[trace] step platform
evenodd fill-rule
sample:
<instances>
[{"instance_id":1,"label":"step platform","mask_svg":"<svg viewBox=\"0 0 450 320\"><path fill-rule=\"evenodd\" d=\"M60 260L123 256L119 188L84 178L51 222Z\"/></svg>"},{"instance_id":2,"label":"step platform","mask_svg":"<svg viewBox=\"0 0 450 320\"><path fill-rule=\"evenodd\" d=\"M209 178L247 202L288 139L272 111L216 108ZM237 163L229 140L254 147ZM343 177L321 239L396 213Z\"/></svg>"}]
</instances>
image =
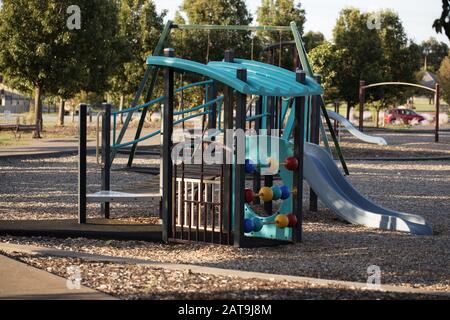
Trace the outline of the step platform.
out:
<instances>
[{"instance_id":1,"label":"step platform","mask_svg":"<svg viewBox=\"0 0 450 320\"><path fill-rule=\"evenodd\" d=\"M160 193L133 193L114 191L109 191L103 190L98 192L86 195L87 202L99 202L103 203L110 202L138 202L140 201L144 202L152 199L161 197Z\"/></svg>"}]
</instances>

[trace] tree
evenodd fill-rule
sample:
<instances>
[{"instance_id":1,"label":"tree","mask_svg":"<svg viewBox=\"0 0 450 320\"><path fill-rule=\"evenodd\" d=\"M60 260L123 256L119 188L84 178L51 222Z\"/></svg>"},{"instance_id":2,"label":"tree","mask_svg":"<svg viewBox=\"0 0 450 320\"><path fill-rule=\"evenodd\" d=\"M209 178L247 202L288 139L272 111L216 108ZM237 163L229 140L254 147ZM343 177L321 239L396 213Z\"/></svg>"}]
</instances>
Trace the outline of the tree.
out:
<instances>
[{"instance_id":1,"label":"tree","mask_svg":"<svg viewBox=\"0 0 450 320\"><path fill-rule=\"evenodd\" d=\"M105 84L115 61L112 49L115 37L116 13L114 0L83 0L77 1L82 17L81 29L68 30L67 21L68 17L67 8L73 4L68 0L4 0L0 12L0 66L4 74L11 83L34 90L35 94L35 122L38 128L33 137L39 138L42 125L42 97L46 91L50 95L68 96L81 89L88 90L99 90L105 88Z\"/></svg>"},{"instance_id":2,"label":"tree","mask_svg":"<svg viewBox=\"0 0 450 320\"><path fill-rule=\"evenodd\" d=\"M296 3L292 0L262 0L261 5L257 9L257 21L259 25L289 26L292 21L296 22L300 34L303 34L304 28L304 24L306 20L305 15L305 11L302 7L300 2ZM292 40L292 33L288 32L271 32L266 31L258 33L261 38L262 37L267 44L275 44L281 41L287 41ZM283 51L281 58L281 65L292 70L292 53L288 51Z\"/></svg>"},{"instance_id":3,"label":"tree","mask_svg":"<svg viewBox=\"0 0 450 320\"><path fill-rule=\"evenodd\" d=\"M163 27L163 20L166 13L164 10L161 14L157 14L155 3L151 0L121 0L120 5L118 23L119 21L118 42L118 62L114 75L111 79L112 90L111 95L115 98L119 98L120 102L120 109L123 108L125 98L135 93L145 71L145 60L151 54L159 39L161 31Z\"/></svg>"},{"instance_id":4,"label":"tree","mask_svg":"<svg viewBox=\"0 0 450 320\"><path fill-rule=\"evenodd\" d=\"M437 33L442 33L442 29L450 40L450 1L448 0L442 0L442 13L440 18L435 20L433 24L433 29L434 27Z\"/></svg>"},{"instance_id":5,"label":"tree","mask_svg":"<svg viewBox=\"0 0 450 320\"><path fill-rule=\"evenodd\" d=\"M383 54L379 35L376 28L370 28L368 23L372 17L372 13L361 13L358 9L348 8L341 11L333 31L334 41L337 49L343 50L340 73L337 79L337 86L341 99L347 102L347 119L350 115L350 108L358 103L358 93L359 81L363 79L370 83L374 83L381 79L381 73L380 73Z\"/></svg>"},{"instance_id":6,"label":"tree","mask_svg":"<svg viewBox=\"0 0 450 320\"><path fill-rule=\"evenodd\" d=\"M320 32L308 31L303 37L303 43L304 41L306 51L309 52L313 49L325 43L325 39L324 35Z\"/></svg>"},{"instance_id":7,"label":"tree","mask_svg":"<svg viewBox=\"0 0 450 320\"><path fill-rule=\"evenodd\" d=\"M382 52L381 69L380 68L382 81L407 82L415 82L415 75L420 67L420 53L417 47L414 43L409 44L407 36L398 14L390 10L384 10L377 13L382 22L379 29L377 29L380 40ZM407 94L412 91L406 87L380 87L371 91L373 100L379 100L379 103L374 103L377 111L384 109L390 104L396 104L407 99Z\"/></svg>"},{"instance_id":8,"label":"tree","mask_svg":"<svg viewBox=\"0 0 450 320\"><path fill-rule=\"evenodd\" d=\"M311 50L308 55L314 72L322 75L322 85L325 91L324 96L325 100L334 100L339 97L338 86L338 78L341 74L341 70L343 58L346 49L337 49L335 45L329 42L325 42Z\"/></svg>"},{"instance_id":9,"label":"tree","mask_svg":"<svg viewBox=\"0 0 450 320\"><path fill-rule=\"evenodd\" d=\"M243 31L179 31L171 38L178 48L176 54L192 60L204 63L210 60L222 60L225 49L234 49L237 56L248 58L251 50L251 33ZM250 25L253 19L247 8L246 4L244 0L219 0L215 1L205 0L184 0L181 5L175 19L175 23L204 24L233 25ZM187 21L182 16L186 16Z\"/></svg>"},{"instance_id":10,"label":"tree","mask_svg":"<svg viewBox=\"0 0 450 320\"><path fill-rule=\"evenodd\" d=\"M426 70L429 70L436 73L440 66L443 59L448 55L449 47L443 42L439 42L436 38L431 37L431 38L421 43L421 48L423 55L422 64Z\"/></svg>"},{"instance_id":11,"label":"tree","mask_svg":"<svg viewBox=\"0 0 450 320\"><path fill-rule=\"evenodd\" d=\"M448 55L448 56L444 58L439 69L438 76L439 82L441 86L442 90L442 96L445 101L449 104L450 104L450 55Z\"/></svg>"}]
</instances>

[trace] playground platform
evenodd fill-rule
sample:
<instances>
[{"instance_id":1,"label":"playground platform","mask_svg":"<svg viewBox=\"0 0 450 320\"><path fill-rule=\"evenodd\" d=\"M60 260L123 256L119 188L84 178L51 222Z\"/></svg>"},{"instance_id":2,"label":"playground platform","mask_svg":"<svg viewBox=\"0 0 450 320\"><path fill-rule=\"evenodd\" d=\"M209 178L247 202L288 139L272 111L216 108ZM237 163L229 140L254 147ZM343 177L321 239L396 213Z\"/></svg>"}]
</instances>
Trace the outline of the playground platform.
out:
<instances>
[{"instance_id":1,"label":"playground platform","mask_svg":"<svg viewBox=\"0 0 450 320\"><path fill-rule=\"evenodd\" d=\"M58 238L77 237L123 240L161 241L161 234L162 230L161 225L137 224L126 223L112 219L89 219L87 224L79 225L76 219L63 219L61 220L39 220L41 221L31 220L0 221L0 234L4 235L25 236L45 236Z\"/></svg>"},{"instance_id":2,"label":"playground platform","mask_svg":"<svg viewBox=\"0 0 450 320\"><path fill-rule=\"evenodd\" d=\"M158 224L130 223L122 220L108 219L88 219L86 224L79 224L77 220L73 219L61 219L59 220L28 220L0 221L0 236L4 235L24 237L37 237L72 238L104 239L111 240L130 240L154 242L162 242L162 225ZM219 239L217 232L213 234L210 230L205 230L200 226L198 232L193 231L195 236L202 242L214 244L219 244ZM287 243L283 241L277 241L260 238L248 238L248 247L274 246ZM188 239L188 232L186 227L183 231L178 227L176 234L177 236L174 242L183 243L184 241L179 239ZM220 240L222 244L233 244L233 234L224 231Z\"/></svg>"}]
</instances>

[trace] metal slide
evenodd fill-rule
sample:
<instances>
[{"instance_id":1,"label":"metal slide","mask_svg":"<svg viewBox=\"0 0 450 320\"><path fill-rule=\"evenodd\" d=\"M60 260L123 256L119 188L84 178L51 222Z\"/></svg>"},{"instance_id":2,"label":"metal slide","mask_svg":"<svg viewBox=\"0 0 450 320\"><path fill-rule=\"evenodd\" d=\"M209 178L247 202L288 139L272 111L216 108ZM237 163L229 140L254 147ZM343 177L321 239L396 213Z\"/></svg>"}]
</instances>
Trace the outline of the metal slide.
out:
<instances>
[{"instance_id":1,"label":"metal slide","mask_svg":"<svg viewBox=\"0 0 450 320\"><path fill-rule=\"evenodd\" d=\"M340 172L334 161L326 151L321 147L310 143L305 143L304 170L304 176L310 186L318 196L321 201L343 219L353 224L363 225L372 228L402 231L418 235L432 235L432 230L429 224L420 216L412 214L398 212L383 208L372 202L358 192L346 179Z\"/></svg>"},{"instance_id":2,"label":"metal slide","mask_svg":"<svg viewBox=\"0 0 450 320\"><path fill-rule=\"evenodd\" d=\"M387 143L385 139L381 137L372 136L365 134L357 129L344 117L335 112L328 110L327 111L327 112L330 118L339 122L354 136L360 140L370 143L381 145L387 145Z\"/></svg>"}]
</instances>

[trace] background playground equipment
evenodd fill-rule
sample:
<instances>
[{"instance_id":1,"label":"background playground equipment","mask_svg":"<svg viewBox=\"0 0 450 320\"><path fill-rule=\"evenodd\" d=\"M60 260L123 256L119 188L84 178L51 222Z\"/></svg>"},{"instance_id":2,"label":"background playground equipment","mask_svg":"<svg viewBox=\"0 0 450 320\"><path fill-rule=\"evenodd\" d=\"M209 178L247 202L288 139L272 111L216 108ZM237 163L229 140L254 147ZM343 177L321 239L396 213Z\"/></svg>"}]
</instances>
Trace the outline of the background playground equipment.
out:
<instances>
[{"instance_id":1,"label":"background playground equipment","mask_svg":"<svg viewBox=\"0 0 450 320\"><path fill-rule=\"evenodd\" d=\"M366 85L365 80L360 80L359 89L359 131L363 132L364 126L364 117L363 119L365 100L365 94L366 90L372 88L382 86L407 86L419 88L430 91L434 93L435 111L435 137L434 141L439 143L439 121L440 97L441 95L440 90L440 86L437 82L434 89L429 87L417 84L412 83L400 82L383 82L371 84Z\"/></svg>"},{"instance_id":2,"label":"background playground equipment","mask_svg":"<svg viewBox=\"0 0 450 320\"><path fill-rule=\"evenodd\" d=\"M381 145L387 145L387 143L385 139L381 137L372 136L364 133L353 126L353 124L344 117L335 112L328 110L329 117L343 125L347 131L360 140L369 143Z\"/></svg>"},{"instance_id":3,"label":"background playground equipment","mask_svg":"<svg viewBox=\"0 0 450 320\"><path fill-rule=\"evenodd\" d=\"M310 210L317 211L318 197L345 220L371 227L405 231L420 234L431 234L431 229L421 217L387 210L373 204L360 194L347 182L330 156L319 144L321 128L321 113L323 106L319 76L313 77L295 22L291 26L305 72L300 70L295 72L252 60L236 59L232 51L226 51L224 61L214 61L204 64L177 58L173 49L164 49L164 56L150 56L147 60L148 69L135 101L139 100L151 72L161 70L164 77L164 96L151 99L155 76L150 83L150 91L142 105L133 104L130 108L112 113L109 105L102 114L102 160L99 164L102 169L102 191L86 195L86 109L80 108L79 192L79 223L86 223L86 202L101 202L103 215L108 219L110 214L109 203L116 201L144 201L154 197L161 198L162 238L164 242L197 241L247 246L297 242L302 240L303 194L303 177L311 185ZM213 139L206 133L209 128L215 131L214 138L222 137L225 146L228 138L224 130L236 130L263 129L267 133L263 136L247 135L244 142L245 158L257 163L270 158L272 163L282 163L293 157L299 162L294 166L279 166L279 170L272 175L263 175L257 170L251 174L252 190L258 194L263 180L266 187L273 187L275 177L290 191L290 196L276 204L275 212L273 200L264 203L265 215L259 215L245 199L246 163L239 164L237 152L230 153L232 161L217 165L207 165L203 158L205 146L209 147ZM131 146L130 161L138 143L156 136L162 136L161 179L160 192L153 194L119 193L110 190L111 165L117 152L124 147ZM173 128L195 118L201 118L202 132L200 138L201 164L173 163L171 155L174 145L172 137ZM149 107L162 102L162 129L141 137L139 132L132 141L123 142L127 119L118 136L116 134L116 118L125 113L129 119L134 111L141 110L143 115ZM186 109L175 110L175 95L194 87L203 88L204 102ZM203 80L175 89L175 72L193 74ZM261 222L262 228L245 233L245 219ZM159 46L164 44L168 31L175 27L169 23L161 38ZM267 154L261 154L261 138L268 144ZM196 145L185 142L182 152L193 149ZM291 214L295 215L296 223L289 222L286 227L286 218ZM247 97L254 102L254 108L247 108ZM331 133L332 129L329 117L324 116ZM225 160L228 154L224 151Z\"/></svg>"}]
</instances>

